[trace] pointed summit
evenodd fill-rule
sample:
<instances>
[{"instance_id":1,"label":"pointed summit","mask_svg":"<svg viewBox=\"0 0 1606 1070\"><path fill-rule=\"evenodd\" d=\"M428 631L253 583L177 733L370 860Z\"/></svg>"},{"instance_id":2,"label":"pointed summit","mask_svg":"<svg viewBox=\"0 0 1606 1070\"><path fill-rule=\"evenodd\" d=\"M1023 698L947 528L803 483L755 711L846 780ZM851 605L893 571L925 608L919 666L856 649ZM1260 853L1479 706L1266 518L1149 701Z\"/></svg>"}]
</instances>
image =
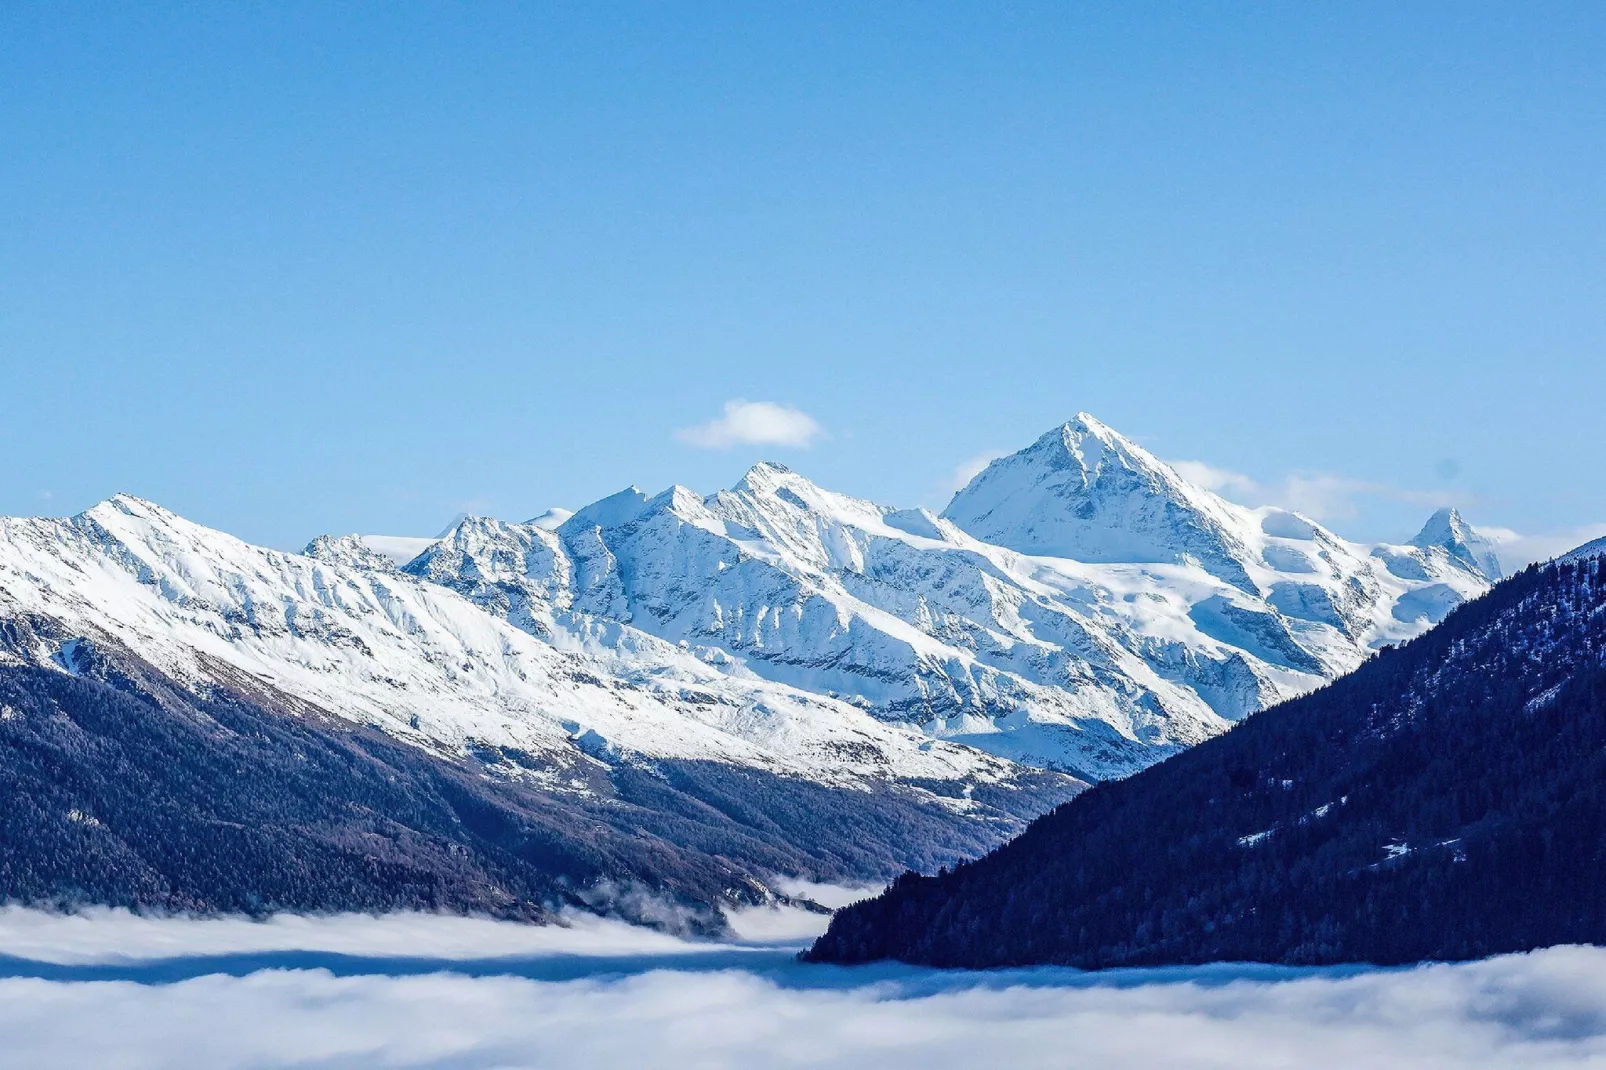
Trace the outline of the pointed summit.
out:
<instances>
[{"instance_id":1,"label":"pointed summit","mask_svg":"<svg viewBox=\"0 0 1606 1070\"><path fill-rule=\"evenodd\" d=\"M178 519L176 514L154 502L126 492L118 492L84 511L80 516L95 516L110 513L120 514L124 516L159 520Z\"/></svg>"},{"instance_id":2,"label":"pointed summit","mask_svg":"<svg viewBox=\"0 0 1606 1070\"><path fill-rule=\"evenodd\" d=\"M1451 558L1477 575L1491 581L1502 579L1503 573L1493 542L1466 522L1454 507L1445 507L1433 514L1409 544L1423 549L1438 548L1445 550Z\"/></svg>"},{"instance_id":3,"label":"pointed summit","mask_svg":"<svg viewBox=\"0 0 1606 1070\"><path fill-rule=\"evenodd\" d=\"M817 542L823 529L843 524L879 526L882 510L871 502L824 489L803 475L781 464L765 461L754 465L729 491L720 491L708 499L709 507L723 518L787 542L798 536L808 543Z\"/></svg>"},{"instance_id":4,"label":"pointed summit","mask_svg":"<svg viewBox=\"0 0 1606 1070\"><path fill-rule=\"evenodd\" d=\"M1177 562L1191 558L1212 574L1249 592L1255 589L1244 566L1255 557L1241 532L1254 524L1245 511L1186 481L1171 467L1087 413L1081 413L1023 450L992 463L955 496L942 515L976 538L1027 553L1065 557L1086 562Z\"/></svg>"},{"instance_id":5,"label":"pointed summit","mask_svg":"<svg viewBox=\"0 0 1606 1070\"><path fill-rule=\"evenodd\" d=\"M645 510L649 502L649 497L637 487L632 486L584 507L572 514L555 529L564 534L598 528L606 529L619 526L633 520Z\"/></svg>"},{"instance_id":6,"label":"pointed summit","mask_svg":"<svg viewBox=\"0 0 1606 1070\"><path fill-rule=\"evenodd\" d=\"M812 486L811 482L795 473L782 463L768 461L759 461L751 466L743 476L731 488L731 492L764 495L773 494L776 490L800 483Z\"/></svg>"},{"instance_id":7,"label":"pointed summit","mask_svg":"<svg viewBox=\"0 0 1606 1070\"><path fill-rule=\"evenodd\" d=\"M387 572L396 571L397 566L393 559L369 546L360 535L333 536L325 534L311 541L302 551L302 555L331 564Z\"/></svg>"}]
</instances>

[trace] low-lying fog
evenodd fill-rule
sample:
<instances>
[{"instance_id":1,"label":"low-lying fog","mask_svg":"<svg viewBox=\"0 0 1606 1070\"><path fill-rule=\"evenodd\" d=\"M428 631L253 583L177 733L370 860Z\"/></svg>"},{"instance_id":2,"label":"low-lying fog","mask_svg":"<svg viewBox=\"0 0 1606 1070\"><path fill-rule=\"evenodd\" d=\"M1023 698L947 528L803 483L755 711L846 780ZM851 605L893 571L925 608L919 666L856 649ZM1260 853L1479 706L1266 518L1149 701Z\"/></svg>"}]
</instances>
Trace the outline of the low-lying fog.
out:
<instances>
[{"instance_id":1,"label":"low-lying fog","mask_svg":"<svg viewBox=\"0 0 1606 1070\"><path fill-rule=\"evenodd\" d=\"M0 1066L191 1069L294 1065L300 1068L828 1067L1203 1068L1583 1067L1606 1062L1606 949L1567 947L1467 964L1392 970L1299 971L1234 967L1087 974L1055 969L978 974L882 966L854 969L800 965L793 956L824 919L801 911L755 912L734 919L740 942L697 943L594 918L576 918L569 928L535 928L481 920L415 915L248 919L145 918L107 910L69 917L7 908L0 918Z\"/></svg>"}]
</instances>

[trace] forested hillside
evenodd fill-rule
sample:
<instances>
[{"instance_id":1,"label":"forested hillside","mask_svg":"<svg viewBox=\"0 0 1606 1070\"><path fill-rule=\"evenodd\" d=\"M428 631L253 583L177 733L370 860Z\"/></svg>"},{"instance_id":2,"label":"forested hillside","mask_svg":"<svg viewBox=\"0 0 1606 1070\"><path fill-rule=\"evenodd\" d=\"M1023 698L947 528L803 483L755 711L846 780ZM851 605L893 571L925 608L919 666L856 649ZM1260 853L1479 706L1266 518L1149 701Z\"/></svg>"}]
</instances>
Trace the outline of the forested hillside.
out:
<instances>
[{"instance_id":1,"label":"forested hillside","mask_svg":"<svg viewBox=\"0 0 1606 1070\"><path fill-rule=\"evenodd\" d=\"M0 667L0 900L68 906L95 904L191 911L447 910L540 920L565 907L598 910L653 924L718 930L721 905L767 899L766 877L778 873L850 881L896 870L906 856L935 864L981 850L1009 831L1008 816L956 829L940 806L902 790L844 793L794 778L707 762L577 762L565 771L563 791L543 788L545 768L531 756L488 748L468 761L430 755L380 732L314 711L279 709L263 694L195 696L148 670L132 677L86 642L74 651L79 676L37 667ZM1013 806L1021 793L1000 790L998 803ZM1047 773L1044 794L1065 790Z\"/></svg>"},{"instance_id":2,"label":"forested hillside","mask_svg":"<svg viewBox=\"0 0 1606 1070\"><path fill-rule=\"evenodd\" d=\"M882 896L840 912L808 958L851 963L884 958L947 966L978 967L1054 963L1090 968L1231 960L1295 963L1461 959L1566 942L1606 942L1606 629L1606 560L1597 555L1529 569L1454 612L1439 627L1401 648L1384 650L1355 672L1316 692L1257 714L1226 734L1124 781L1101 784L1037 821L1022 836L982 859L930 877L907 874Z\"/></svg>"}]
</instances>

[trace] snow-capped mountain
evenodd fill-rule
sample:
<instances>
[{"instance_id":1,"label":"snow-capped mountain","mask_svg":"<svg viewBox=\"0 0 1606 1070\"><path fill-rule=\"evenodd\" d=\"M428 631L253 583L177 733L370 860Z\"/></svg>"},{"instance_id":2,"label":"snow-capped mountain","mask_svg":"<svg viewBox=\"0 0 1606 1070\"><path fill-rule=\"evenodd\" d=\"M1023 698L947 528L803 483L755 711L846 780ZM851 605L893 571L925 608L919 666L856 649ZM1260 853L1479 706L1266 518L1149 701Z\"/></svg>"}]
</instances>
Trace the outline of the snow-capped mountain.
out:
<instances>
[{"instance_id":1,"label":"snow-capped mountain","mask_svg":"<svg viewBox=\"0 0 1606 1070\"><path fill-rule=\"evenodd\" d=\"M1188 483L1173 469L1084 412L1014 455L995 460L955 495L943 515L978 538L1028 554L1099 563L1197 563L1208 573L1246 592L1258 593L1248 571L1254 562L1259 523L1217 495Z\"/></svg>"},{"instance_id":2,"label":"snow-capped mountain","mask_svg":"<svg viewBox=\"0 0 1606 1070\"><path fill-rule=\"evenodd\" d=\"M731 489L705 497L678 486L651 497L632 487L561 518L518 524L471 517L404 567L409 574L446 586L543 641L656 658L650 635L726 677L762 679L853 705L888 723L908 723L931 737L964 742L1002 756L1091 778L1124 775L1221 731L1250 712L1353 669L1378 646L1415 636L1498 575L1482 540L1454 514L1440 514L1410 545L1358 546L1295 512L1239 507L1185 480L1172 468L1085 413L978 475L939 517L920 509L895 510L828 491L780 465L761 462Z\"/></svg>"},{"instance_id":3,"label":"snow-capped mountain","mask_svg":"<svg viewBox=\"0 0 1606 1070\"><path fill-rule=\"evenodd\" d=\"M650 496L632 488L572 512L554 509L524 524L468 516L435 539L320 536L298 554L260 548L122 494L69 519L0 519L0 737L21 758L0 771L1 786L30 808L17 833L40 849L14 857L16 895L48 896L97 887L98 901L247 910L262 887L298 910L440 905L532 916L559 905L630 902L629 915L650 920L660 894L694 910L773 894L773 875L856 881L946 864L990 847L1091 780L1126 775L1360 664L1374 648L1417 635L1498 575L1487 543L1453 511L1437 515L1410 544L1360 547L1295 513L1230 504L1086 415L983 471L943 513L886 507L826 490L778 464L758 463L734 487L704 497L681 486ZM222 830L242 841L228 848L259 889L192 862L182 842ZM306 796L280 806L262 793L281 780ZM151 822L146 793L179 819ZM84 870L79 851L124 861Z\"/></svg>"},{"instance_id":4,"label":"snow-capped mountain","mask_svg":"<svg viewBox=\"0 0 1606 1070\"><path fill-rule=\"evenodd\" d=\"M122 495L70 520L6 520L0 531L0 613L50 616L69 632L113 639L181 681L212 681L219 667L427 746L461 750L474 742L544 753L589 750L745 764L831 783L863 778L1008 778L1012 767L976 752L1096 779L1127 774L1219 732L1251 712L1354 668L1376 647L1414 636L1499 575L1489 545L1453 511L1439 512L1408 545L1357 546L1295 512L1230 504L1091 417L1083 414L1014 455L992 462L943 512L889 508L826 490L778 464L758 463L734 487L705 497L678 486L651 497L631 487L570 514L557 509L524 524L467 517L435 541L320 537L301 555L265 550L190 523L150 503Z\"/></svg>"},{"instance_id":5,"label":"snow-capped mountain","mask_svg":"<svg viewBox=\"0 0 1606 1070\"><path fill-rule=\"evenodd\" d=\"M1482 535L1465 522L1456 509L1446 508L1435 513L1411 541L1411 545L1425 549L1441 549L1464 568L1479 575L1492 582L1503 578L1503 570L1496 552L1494 541Z\"/></svg>"},{"instance_id":6,"label":"snow-capped mountain","mask_svg":"<svg viewBox=\"0 0 1606 1070\"><path fill-rule=\"evenodd\" d=\"M516 613L510 623L437 584L421 582L357 539L320 537L302 555L263 549L183 519L150 502L121 494L71 519L0 519L0 619L46 619L69 638L10 650L8 656L73 669L71 645L85 639L128 650L175 681L195 688L246 681L427 748L463 754L474 744L570 758L586 753L733 763L845 785L868 779L945 780L1010 777L1008 764L972 749L933 741L907 727L879 721L850 704L752 677L724 672L651 635L599 620L593 637L572 631L536 638L536 621ZM475 522L463 522L452 537L465 538Z\"/></svg>"},{"instance_id":7,"label":"snow-capped mountain","mask_svg":"<svg viewBox=\"0 0 1606 1070\"><path fill-rule=\"evenodd\" d=\"M719 665L619 620L565 611L574 601L607 608L605 571L540 526L465 520L415 564L427 575L431 561L461 587L476 577L478 602L398 567L372 540L320 537L299 554L259 548L122 494L69 519L0 519L0 780L13 806L0 831L9 851L0 896L198 909L467 909L541 918L562 907L604 908L657 924L718 916L713 907L776 895L775 876L855 883L887 877L905 867L949 864L997 842L1084 785L1067 775L1037 771L869 713L855 704ZM516 578L500 602L489 592L503 575Z\"/></svg>"}]
</instances>

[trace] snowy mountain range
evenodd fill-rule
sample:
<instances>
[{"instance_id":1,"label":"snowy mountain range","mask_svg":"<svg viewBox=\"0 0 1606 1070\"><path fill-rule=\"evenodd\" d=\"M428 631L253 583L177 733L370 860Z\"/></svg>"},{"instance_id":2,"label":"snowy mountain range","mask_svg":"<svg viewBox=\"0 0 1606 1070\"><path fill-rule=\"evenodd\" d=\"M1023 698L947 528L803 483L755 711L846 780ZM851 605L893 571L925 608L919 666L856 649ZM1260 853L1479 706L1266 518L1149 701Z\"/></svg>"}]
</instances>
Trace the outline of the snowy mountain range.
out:
<instances>
[{"instance_id":1,"label":"snowy mountain range","mask_svg":"<svg viewBox=\"0 0 1606 1070\"><path fill-rule=\"evenodd\" d=\"M1039 771L875 717L853 704L707 663L672 643L613 621L572 616L543 632L541 607L492 614L451 589L408 573L357 539L318 538L301 555L256 547L122 494L69 519L0 519L0 792L9 802L0 819L0 899L75 905L83 902L190 911L445 909L541 920L575 907L683 929L718 930L721 907L784 896L785 878L856 884L890 877L906 865L944 866L992 846L1085 785L1064 773ZM533 573L540 539L520 566ZM466 541L476 525L464 522L453 535Z\"/></svg>"},{"instance_id":2,"label":"snowy mountain range","mask_svg":"<svg viewBox=\"0 0 1606 1070\"><path fill-rule=\"evenodd\" d=\"M302 778L305 792L336 797L386 782L395 798L318 817L316 842L290 853L354 875L325 895L291 881L282 901L320 908L438 903L526 913L588 898L575 888L643 886L693 907L774 893L773 875L832 880L872 879L974 855L1094 780L1125 776L1357 666L1377 648L1417 635L1499 576L1488 543L1451 510L1436 515L1405 545L1358 546L1293 512L1238 507L1202 487L1085 414L981 472L942 513L885 507L826 490L777 463L756 464L736 486L705 497L678 486L650 496L632 487L573 512L556 509L522 524L468 516L435 540L325 535L297 554L256 547L124 494L73 517L0 519L0 689L41 712L0 722L35 761L9 770L18 798L61 794L54 768L81 773L76 795L44 806L64 843L94 832L141 861L119 868L101 899L174 905L227 902L239 889L172 869L178 826L146 827L136 800L90 826L76 817L108 808L155 737L178 768L227 769L244 738L264 739L257 776ZM236 810L262 806L259 789L218 771L203 792L190 777L150 785L201 830L239 825ZM267 842L237 848L272 886L287 855L274 844L315 827L269 807ZM416 880L377 879L368 850L376 820ZM80 847L41 853L29 895L84 885L50 868ZM95 710L128 703L93 688L133 697L136 723L111 725ZM215 735L219 708L253 728ZM309 773L303 753L331 756Z\"/></svg>"},{"instance_id":3,"label":"snowy mountain range","mask_svg":"<svg viewBox=\"0 0 1606 1070\"><path fill-rule=\"evenodd\" d=\"M880 723L909 725L928 738L960 742L1009 759L1093 779L1125 775L1215 734L1255 710L1350 671L1378 647L1415 636L1500 575L1488 543L1449 509L1439 513L1406 545L1352 544L1296 512L1241 507L1186 481L1171 467L1085 413L976 475L939 517L924 509L893 509L825 490L779 464L760 463L732 488L704 497L678 485L651 497L632 487L567 515L519 524L467 518L404 567L403 572L449 588L543 642L657 659L669 648L731 680L768 681L862 709Z\"/></svg>"},{"instance_id":4,"label":"snowy mountain range","mask_svg":"<svg viewBox=\"0 0 1606 1070\"><path fill-rule=\"evenodd\" d=\"M1189 482L1140 447L1084 413L980 473L939 517L924 509L893 509L825 490L779 464L759 463L733 488L704 497L678 485L651 497L632 487L569 514L559 509L523 524L469 516L435 541L323 536L298 555L262 549L191 523L153 504L122 494L74 518L0 521L0 615L51 618L63 635L118 643L180 682L248 679L425 747L460 753L472 743L529 751L727 761L820 781L1008 779L1016 762L1095 780L1129 774L1266 706L1355 668L1374 648L1414 636L1500 575L1489 545L1453 511L1440 512L1406 545L1357 546L1295 512L1241 507ZM18 651L14 656L73 669L70 647Z\"/></svg>"},{"instance_id":5,"label":"snowy mountain range","mask_svg":"<svg viewBox=\"0 0 1606 1070\"><path fill-rule=\"evenodd\" d=\"M442 586L413 577L355 539L318 538L303 555L263 549L187 521L150 502L121 494L71 519L0 520L0 619L12 622L9 658L78 673L78 649L92 642L102 654L123 649L184 687L256 688L367 725L421 748L462 755L474 747L501 747L525 753L721 761L842 785L883 777L931 781L1011 776L1008 762L868 717L854 706L758 679L734 676L648 634L599 620L591 632L546 630L528 613L504 620ZM562 777L560 766L526 773L539 778ZM473 527L466 521L453 534L464 537Z\"/></svg>"}]
</instances>

